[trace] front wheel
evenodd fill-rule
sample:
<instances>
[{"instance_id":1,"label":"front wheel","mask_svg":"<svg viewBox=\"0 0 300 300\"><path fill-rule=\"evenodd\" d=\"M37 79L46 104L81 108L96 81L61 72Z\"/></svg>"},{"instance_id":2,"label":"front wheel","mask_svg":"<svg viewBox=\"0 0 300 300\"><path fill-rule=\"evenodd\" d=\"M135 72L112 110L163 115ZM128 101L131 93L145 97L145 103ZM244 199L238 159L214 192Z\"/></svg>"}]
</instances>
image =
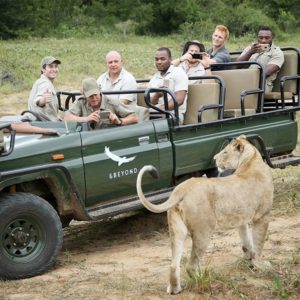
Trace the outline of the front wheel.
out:
<instances>
[{"instance_id":1,"label":"front wheel","mask_svg":"<svg viewBox=\"0 0 300 300\"><path fill-rule=\"evenodd\" d=\"M62 245L62 226L59 218L54 208L47 202L43 199L35 195L27 193L14 193L10 194L0 194L0 279L4 280L31 277L45 272L53 265Z\"/></svg>"}]
</instances>

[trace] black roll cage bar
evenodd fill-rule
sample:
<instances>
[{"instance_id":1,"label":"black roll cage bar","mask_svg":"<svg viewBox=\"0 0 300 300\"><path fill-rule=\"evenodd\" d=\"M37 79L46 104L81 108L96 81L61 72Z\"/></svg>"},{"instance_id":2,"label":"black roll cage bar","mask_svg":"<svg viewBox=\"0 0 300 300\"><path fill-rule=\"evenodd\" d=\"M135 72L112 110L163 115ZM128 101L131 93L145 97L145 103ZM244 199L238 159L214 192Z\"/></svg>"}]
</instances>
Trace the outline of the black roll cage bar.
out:
<instances>
[{"instance_id":1,"label":"black roll cage bar","mask_svg":"<svg viewBox=\"0 0 300 300\"><path fill-rule=\"evenodd\" d=\"M164 114L173 120L174 124L178 125L179 123L178 103L175 94L167 88L149 88L151 89L140 88L142 89L117 91L101 91L105 95L135 94L144 93L145 101L147 106L157 111L158 114ZM258 106L257 111L262 113L264 104L264 97L265 73L261 64L256 62L230 62L228 63L219 63L212 65L212 70L223 70L240 68L246 66L257 65L260 71L259 80L259 89L245 90L241 91L241 114L245 116L245 104L246 96L252 94L258 94ZM203 111L211 109L218 109L218 119L224 119L224 112L226 88L224 80L219 75L211 75L209 76L198 76L188 77L192 80L198 80L213 79L218 82L220 91L219 96L219 104L209 104L199 107L198 112L198 119L200 123ZM82 95L82 93L78 91L69 92L67 91L58 91L57 95L59 103L59 109L63 111L67 110L69 108L70 102L74 102L78 96ZM163 93L164 105L164 109L161 109L153 105L150 100L150 94L156 92ZM174 103L174 112L169 110L168 101L168 94ZM66 95L65 106L63 109L61 98L62 95ZM141 83L149 82L149 79L137 79L136 82Z\"/></svg>"}]
</instances>

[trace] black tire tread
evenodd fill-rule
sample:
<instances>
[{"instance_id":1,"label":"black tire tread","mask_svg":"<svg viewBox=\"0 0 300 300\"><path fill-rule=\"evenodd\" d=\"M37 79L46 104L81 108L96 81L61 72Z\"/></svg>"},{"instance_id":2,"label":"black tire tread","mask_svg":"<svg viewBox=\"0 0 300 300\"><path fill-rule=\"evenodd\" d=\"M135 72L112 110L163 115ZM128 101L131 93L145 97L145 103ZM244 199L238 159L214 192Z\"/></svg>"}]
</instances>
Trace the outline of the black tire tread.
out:
<instances>
[{"instance_id":1,"label":"black tire tread","mask_svg":"<svg viewBox=\"0 0 300 300\"><path fill-rule=\"evenodd\" d=\"M30 271L27 271L26 274L13 274L4 270L0 270L0 279L4 280L11 279L18 279L32 277L43 273L47 271L54 263L58 254L61 250L63 238L63 234L61 222L58 215L56 211L47 201L40 197L36 195L28 193L19 192L15 193L9 193L11 194L3 193L0 194L0 218L6 210L10 210L16 207L28 206L36 208L37 211L47 212L50 218L54 221L52 225L53 227L54 225L57 232L57 241L54 250L50 259L45 263L39 266L40 267Z\"/></svg>"}]
</instances>

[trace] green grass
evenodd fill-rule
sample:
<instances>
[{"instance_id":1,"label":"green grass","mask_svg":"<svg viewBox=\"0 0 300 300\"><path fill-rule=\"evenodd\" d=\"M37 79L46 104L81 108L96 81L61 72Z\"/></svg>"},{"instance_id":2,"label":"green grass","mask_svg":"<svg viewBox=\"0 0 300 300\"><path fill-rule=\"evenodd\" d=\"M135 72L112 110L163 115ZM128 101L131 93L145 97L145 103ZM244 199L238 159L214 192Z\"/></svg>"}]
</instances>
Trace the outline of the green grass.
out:
<instances>
[{"instance_id":1,"label":"green grass","mask_svg":"<svg viewBox=\"0 0 300 300\"><path fill-rule=\"evenodd\" d=\"M223 295L230 295L230 299L297 299L297 295L299 295L300 289L299 256L299 250L293 254L291 259L272 262L272 268L260 268L254 271L248 267L247 263L241 259L235 264L217 272L210 268L204 268L199 274L195 274L191 277L186 277L185 282L185 289L196 294L203 296L203 300L211 297L214 299L221 299Z\"/></svg>"},{"instance_id":2,"label":"green grass","mask_svg":"<svg viewBox=\"0 0 300 300\"><path fill-rule=\"evenodd\" d=\"M161 37L135 36L129 36L125 37L116 35L112 36L105 35L85 38L75 38L59 39L51 38L20 40L0 41L0 74L4 71L10 74L10 81L0 81L0 96L2 96L16 92L29 91L34 81L38 78L40 73L39 66L42 56L51 55L61 59L60 74L57 79L55 85L57 90L64 89L80 89L82 79L88 76L97 78L106 69L105 62L105 56L107 52L114 49L122 53L125 67L137 78L145 78L150 76L155 72L154 59L155 50L159 47L164 46L170 47L173 53L173 57L177 57L181 52L182 47L185 41L181 36L177 35ZM228 50L237 50L243 48L256 38L251 36L247 36L239 39L232 37L227 44ZM275 42L281 46L293 46L300 47L300 38L291 36L279 41ZM204 43L207 49L211 45L211 41L207 39Z\"/></svg>"}]
</instances>

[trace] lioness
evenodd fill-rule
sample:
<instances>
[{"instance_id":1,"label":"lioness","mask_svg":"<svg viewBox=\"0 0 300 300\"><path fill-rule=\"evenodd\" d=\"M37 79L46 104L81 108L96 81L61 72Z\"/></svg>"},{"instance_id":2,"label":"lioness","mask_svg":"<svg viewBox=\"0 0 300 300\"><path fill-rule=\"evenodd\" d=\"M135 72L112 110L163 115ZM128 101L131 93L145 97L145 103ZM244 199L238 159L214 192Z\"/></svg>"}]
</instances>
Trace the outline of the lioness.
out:
<instances>
[{"instance_id":1,"label":"lioness","mask_svg":"<svg viewBox=\"0 0 300 300\"><path fill-rule=\"evenodd\" d=\"M191 178L182 183L175 188L167 201L158 205L152 204L145 198L141 186L143 174L147 171L157 176L157 170L152 166L143 166L138 175L136 185L138 196L145 207L155 213L160 213L168 210L168 221L172 252L172 259L170 271L170 280L167 292L171 294L177 294L182 290L180 282L180 263L183 251L184 241L189 231L192 239L192 246L190 258L187 268L189 274L200 271L200 259L209 244L210 238L216 228L223 229L238 228L241 240L245 258L254 264L254 259L258 258L261 254L268 227L268 219L273 200L273 185L272 176L269 168L264 162L259 152L252 144L247 141L245 136L241 136L235 139L220 152L214 156L218 169L232 169L236 171L231 175L226 177L210 178ZM250 230L248 224L252 225Z\"/></svg>"}]
</instances>

